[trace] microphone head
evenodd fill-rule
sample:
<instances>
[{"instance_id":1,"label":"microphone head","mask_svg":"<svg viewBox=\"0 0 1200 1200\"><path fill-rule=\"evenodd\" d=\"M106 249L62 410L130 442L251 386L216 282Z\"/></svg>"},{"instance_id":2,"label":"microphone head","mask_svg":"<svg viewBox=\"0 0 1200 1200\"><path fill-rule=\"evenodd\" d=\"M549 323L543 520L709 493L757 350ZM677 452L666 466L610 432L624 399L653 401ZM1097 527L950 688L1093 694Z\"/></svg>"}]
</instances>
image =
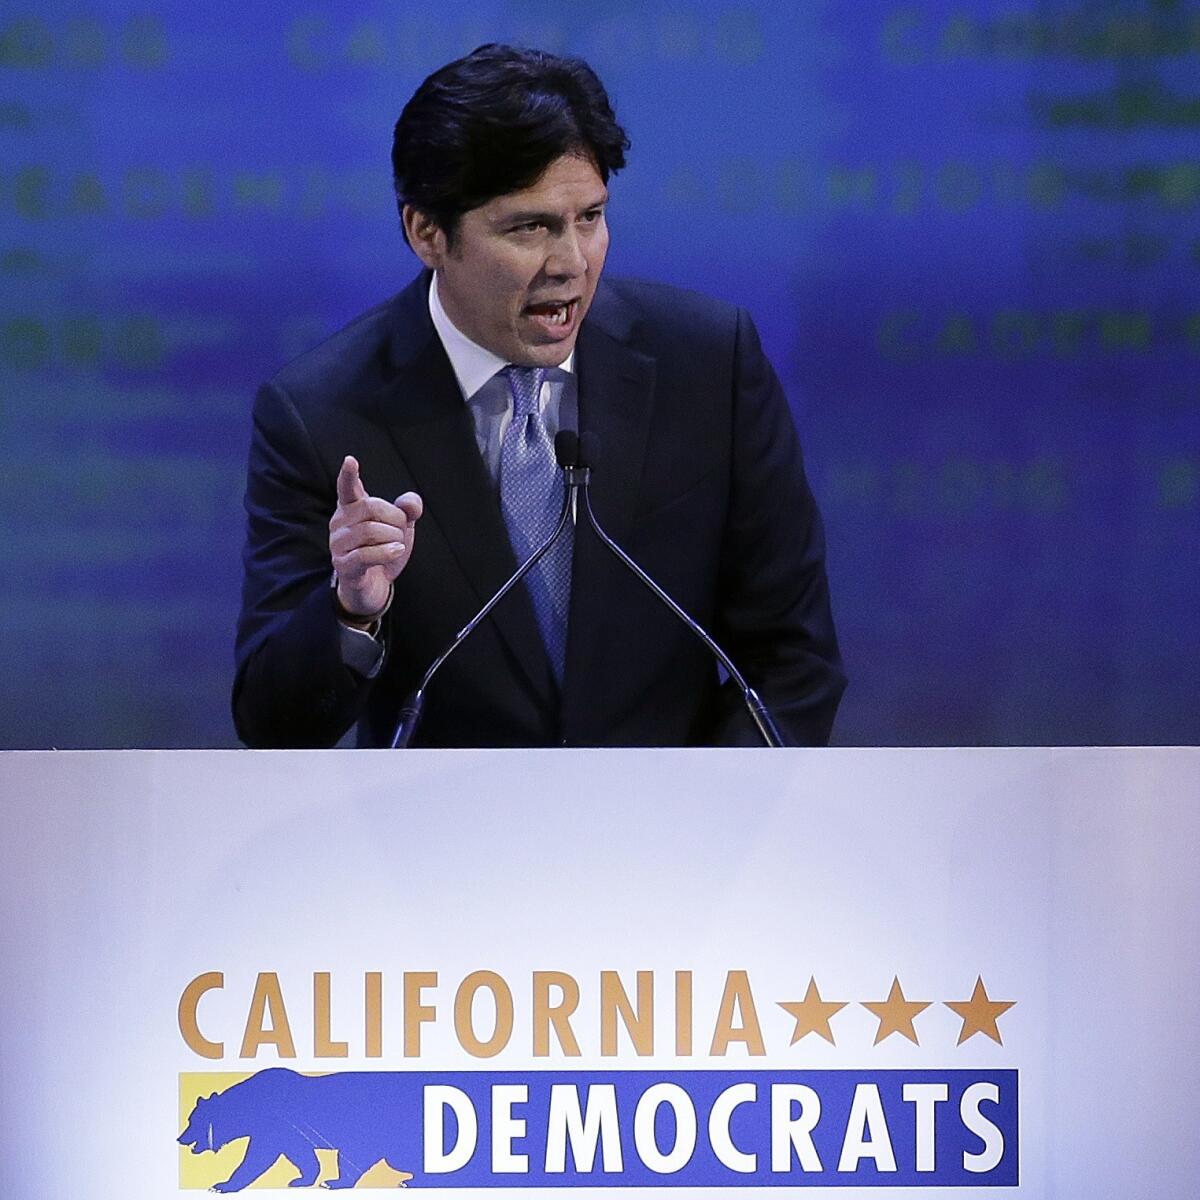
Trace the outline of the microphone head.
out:
<instances>
[{"instance_id":1,"label":"microphone head","mask_svg":"<svg viewBox=\"0 0 1200 1200\"><path fill-rule=\"evenodd\" d=\"M578 462L580 438L577 432L570 429L562 429L555 436L554 443L555 455L557 463L560 468L567 468L576 466Z\"/></svg>"},{"instance_id":2,"label":"microphone head","mask_svg":"<svg viewBox=\"0 0 1200 1200\"><path fill-rule=\"evenodd\" d=\"M600 444L598 435L588 430L579 436L579 442L577 462L579 466L586 467L593 469L597 466L600 455Z\"/></svg>"}]
</instances>

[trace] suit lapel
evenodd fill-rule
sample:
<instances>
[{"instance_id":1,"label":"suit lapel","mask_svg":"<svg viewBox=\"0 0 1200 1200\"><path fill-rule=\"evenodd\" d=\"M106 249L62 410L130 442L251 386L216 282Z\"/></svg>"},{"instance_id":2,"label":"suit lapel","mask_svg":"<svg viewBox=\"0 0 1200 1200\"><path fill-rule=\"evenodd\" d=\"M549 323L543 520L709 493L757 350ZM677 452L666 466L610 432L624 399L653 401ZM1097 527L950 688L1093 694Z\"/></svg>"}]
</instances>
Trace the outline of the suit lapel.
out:
<instances>
[{"instance_id":1,"label":"suit lapel","mask_svg":"<svg viewBox=\"0 0 1200 1200\"><path fill-rule=\"evenodd\" d=\"M391 348L394 372L393 381L376 397L376 418L388 430L426 505L421 524L430 523L443 538L476 596L471 616L517 567L495 490L476 445L473 424L447 357L435 332L427 308L428 274L423 274L396 299L397 311ZM557 688L526 589L519 586L499 604L490 617L531 686L547 701Z\"/></svg>"},{"instance_id":2,"label":"suit lapel","mask_svg":"<svg viewBox=\"0 0 1200 1200\"><path fill-rule=\"evenodd\" d=\"M579 381L579 425L581 432L592 432L598 436L600 454L590 488L593 509L604 530L623 548L629 534L643 474L654 403L656 361L633 346L634 314L614 292L602 286L578 338L576 367ZM574 717L589 710L588 681L593 678L597 654L603 645L611 581L625 570L589 529L577 531L574 555L563 724L570 730L579 727Z\"/></svg>"}]
</instances>

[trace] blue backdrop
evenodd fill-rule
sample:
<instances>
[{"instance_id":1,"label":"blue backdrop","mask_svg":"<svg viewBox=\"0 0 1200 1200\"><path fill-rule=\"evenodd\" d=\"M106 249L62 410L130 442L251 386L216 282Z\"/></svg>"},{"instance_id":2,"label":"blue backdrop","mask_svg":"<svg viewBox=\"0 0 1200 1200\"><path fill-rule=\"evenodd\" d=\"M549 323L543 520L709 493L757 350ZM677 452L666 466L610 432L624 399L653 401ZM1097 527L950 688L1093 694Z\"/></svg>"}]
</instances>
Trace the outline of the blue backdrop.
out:
<instances>
[{"instance_id":1,"label":"blue backdrop","mask_svg":"<svg viewBox=\"0 0 1200 1200\"><path fill-rule=\"evenodd\" d=\"M227 702L240 573L241 499L250 400L257 383L298 352L404 284L416 268L398 233L388 165L391 126L407 96L431 69L486 40L510 40L583 55L599 70L634 141L629 168L613 184L611 271L667 279L749 307L792 401L828 529L833 596L851 683L835 736L843 744L1200 742L1200 422L1196 378L1200 355L1200 6L1185 3L847 0L429 4L27 3L0 16L0 529L4 550L0 746L233 745Z\"/></svg>"}]
</instances>

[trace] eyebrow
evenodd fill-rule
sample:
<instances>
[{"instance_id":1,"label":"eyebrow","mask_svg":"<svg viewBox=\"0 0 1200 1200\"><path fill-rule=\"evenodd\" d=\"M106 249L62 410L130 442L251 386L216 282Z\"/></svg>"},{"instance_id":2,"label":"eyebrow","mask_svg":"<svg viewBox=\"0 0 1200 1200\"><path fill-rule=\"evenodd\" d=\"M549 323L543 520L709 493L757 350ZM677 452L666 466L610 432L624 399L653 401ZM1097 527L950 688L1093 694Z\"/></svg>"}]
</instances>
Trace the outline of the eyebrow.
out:
<instances>
[{"instance_id":1,"label":"eyebrow","mask_svg":"<svg viewBox=\"0 0 1200 1200\"><path fill-rule=\"evenodd\" d=\"M563 219L559 213L545 210L522 210L500 216L497 223L503 225L528 223L532 222L553 223ZM583 213L606 207L610 198L606 195L583 207L579 211Z\"/></svg>"}]
</instances>

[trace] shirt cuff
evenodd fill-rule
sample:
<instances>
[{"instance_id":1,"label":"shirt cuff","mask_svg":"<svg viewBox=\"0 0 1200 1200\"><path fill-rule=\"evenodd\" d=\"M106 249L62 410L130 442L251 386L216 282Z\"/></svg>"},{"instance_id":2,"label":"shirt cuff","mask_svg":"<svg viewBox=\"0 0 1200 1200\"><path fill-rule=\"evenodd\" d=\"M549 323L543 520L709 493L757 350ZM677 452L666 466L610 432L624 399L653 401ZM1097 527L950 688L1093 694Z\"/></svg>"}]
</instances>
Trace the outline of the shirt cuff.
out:
<instances>
[{"instance_id":1,"label":"shirt cuff","mask_svg":"<svg viewBox=\"0 0 1200 1200\"><path fill-rule=\"evenodd\" d=\"M385 646L368 631L353 628L339 622L339 633L341 657L344 664L368 679L374 679L379 672L383 662Z\"/></svg>"}]
</instances>

